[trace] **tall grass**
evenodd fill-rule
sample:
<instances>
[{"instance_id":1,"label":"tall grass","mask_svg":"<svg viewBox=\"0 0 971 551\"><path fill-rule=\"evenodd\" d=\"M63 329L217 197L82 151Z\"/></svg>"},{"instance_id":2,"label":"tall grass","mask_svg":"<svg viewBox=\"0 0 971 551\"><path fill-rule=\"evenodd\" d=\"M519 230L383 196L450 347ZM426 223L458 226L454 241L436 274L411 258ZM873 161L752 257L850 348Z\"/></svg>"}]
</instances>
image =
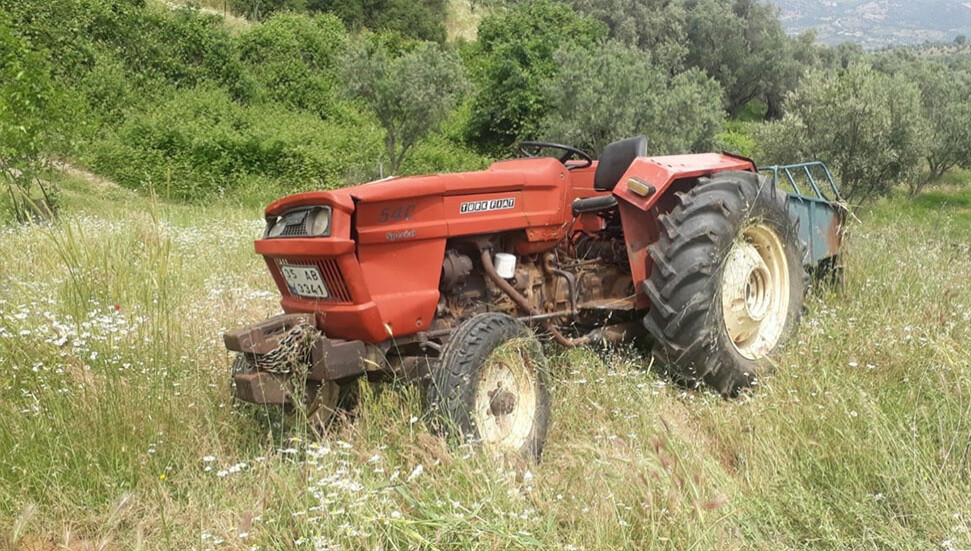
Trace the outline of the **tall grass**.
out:
<instances>
[{"instance_id":1,"label":"tall grass","mask_svg":"<svg viewBox=\"0 0 971 551\"><path fill-rule=\"evenodd\" d=\"M359 417L326 440L270 436L265 425L230 400L220 331L276 313L277 295L250 243L260 230L258 211L227 207L176 206L116 190L95 199L84 181L65 182L65 217L55 226L0 229L0 549L455 549L957 549L971 547L971 319L971 215L968 190L943 190L940 202L884 202L861 214L850 230L845 291L823 290L813 296L797 339L780 360L777 373L739 400L727 401L705 391L688 392L651 373L636 350L552 352L554 412L543 463L536 465L503 464L467 448L451 449L428 432L418 388L363 386Z\"/></svg>"}]
</instances>

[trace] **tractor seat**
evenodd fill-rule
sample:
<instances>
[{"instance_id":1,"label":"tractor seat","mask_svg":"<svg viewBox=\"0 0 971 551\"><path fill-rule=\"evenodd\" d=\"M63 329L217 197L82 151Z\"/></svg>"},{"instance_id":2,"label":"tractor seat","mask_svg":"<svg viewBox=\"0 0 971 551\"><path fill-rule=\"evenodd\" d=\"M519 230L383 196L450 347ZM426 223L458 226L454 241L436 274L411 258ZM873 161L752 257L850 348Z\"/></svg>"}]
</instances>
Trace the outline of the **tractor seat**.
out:
<instances>
[{"instance_id":1,"label":"tractor seat","mask_svg":"<svg viewBox=\"0 0 971 551\"><path fill-rule=\"evenodd\" d=\"M604 149L600 157L594 177L594 189L601 191L612 191L621 178L636 158L642 156L646 156L648 140L644 135L610 143ZM617 201L613 194L574 200L572 204L572 211L574 216L584 213L602 211L616 207Z\"/></svg>"},{"instance_id":2,"label":"tractor seat","mask_svg":"<svg viewBox=\"0 0 971 551\"><path fill-rule=\"evenodd\" d=\"M635 159L640 156L646 156L648 140L644 135L610 143L604 149L600 157L594 177L594 189L601 191L611 191L616 185Z\"/></svg>"}]
</instances>

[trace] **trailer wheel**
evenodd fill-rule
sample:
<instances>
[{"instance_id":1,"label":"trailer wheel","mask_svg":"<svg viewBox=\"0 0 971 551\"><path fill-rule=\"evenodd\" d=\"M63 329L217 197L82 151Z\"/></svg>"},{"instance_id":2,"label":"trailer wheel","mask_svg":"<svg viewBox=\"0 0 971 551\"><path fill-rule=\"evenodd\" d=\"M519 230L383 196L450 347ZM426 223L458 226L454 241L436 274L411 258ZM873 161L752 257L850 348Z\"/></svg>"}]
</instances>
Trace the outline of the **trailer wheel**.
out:
<instances>
[{"instance_id":1,"label":"trailer wheel","mask_svg":"<svg viewBox=\"0 0 971 551\"><path fill-rule=\"evenodd\" d=\"M662 228L659 240L648 248L654 266L643 287L652 304L643 322L655 339L654 356L678 379L688 384L708 383L725 396L734 396L742 388L753 385L769 368L767 360L794 331L801 314L808 277L803 264L805 247L798 238L798 221L788 214L786 194L773 186L770 180L748 172L729 172L702 179L690 192L676 194L680 202L669 214L659 216Z\"/></svg>"},{"instance_id":2,"label":"trailer wheel","mask_svg":"<svg viewBox=\"0 0 971 551\"><path fill-rule=\"evenodd\" d=\"M515 318L501 313L484 313L467 320L453 332L443 350L440 366L434 371L428 392L430 405L437 410L439 421L436 426L438 432L452 437L469 438L494 452L517 454L525 459L539 460L545 441L550 416L549 373L541 344L528 328Z\"/></svg>"}]
</instances>

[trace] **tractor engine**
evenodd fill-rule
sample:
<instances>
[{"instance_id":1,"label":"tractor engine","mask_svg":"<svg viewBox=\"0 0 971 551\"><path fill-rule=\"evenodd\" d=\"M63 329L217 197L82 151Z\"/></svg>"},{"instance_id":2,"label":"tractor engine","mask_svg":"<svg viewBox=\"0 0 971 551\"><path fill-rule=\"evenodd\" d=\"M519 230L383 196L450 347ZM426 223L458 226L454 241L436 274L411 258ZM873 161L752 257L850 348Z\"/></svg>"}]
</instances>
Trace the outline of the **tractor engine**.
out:
<instances>
[{"instance_id":1,"label":"tractor engine","mask_svg":"<svg viewBox=\"0 0 971 551\"><path fill-rule=\"evenodd\" d=\"M599 324L603 319L588 319L588 325L580 314L584 309L603 308L613 302L623 302L634 295L625 246L621 240L581 234L572 242L544 252L515 256L515 264L510 277L503 278L523 298L533 311L533 318L541 317L557 325L573 323L579 326ZM488 275L480 259L481 253L472 242L451 243L444 258L436 323L431 330L448 329L477 314L492 311L517 316L524 315L523 309ZM497 239L490 244L491 254L515 250Z\"/></svg>"}]
</instances>

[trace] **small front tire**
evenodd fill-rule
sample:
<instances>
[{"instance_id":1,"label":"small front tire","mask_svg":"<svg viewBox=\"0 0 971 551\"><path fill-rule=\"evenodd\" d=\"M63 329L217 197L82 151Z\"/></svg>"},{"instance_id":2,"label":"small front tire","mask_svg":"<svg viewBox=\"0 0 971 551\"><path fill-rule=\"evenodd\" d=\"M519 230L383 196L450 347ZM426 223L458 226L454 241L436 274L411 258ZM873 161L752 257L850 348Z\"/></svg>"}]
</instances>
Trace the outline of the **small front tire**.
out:
<instances>
[{"instance_id":1,"label":"small front tire","mask_svg":"<svg viewBox=\"0 0 971 551\"><path fill-rule=\"evenodd\" d=\"M497 313L484 313L467 320L453 332L443 350L440 366L433 374L429 390L429 402L439 415L438 431L449 436L471 439L490 451L514 454L529 460L539 460L544 445L550 417L549 372L541 344L534 334L520 321L508 315Z\"/></svg>"}]
</instances>

